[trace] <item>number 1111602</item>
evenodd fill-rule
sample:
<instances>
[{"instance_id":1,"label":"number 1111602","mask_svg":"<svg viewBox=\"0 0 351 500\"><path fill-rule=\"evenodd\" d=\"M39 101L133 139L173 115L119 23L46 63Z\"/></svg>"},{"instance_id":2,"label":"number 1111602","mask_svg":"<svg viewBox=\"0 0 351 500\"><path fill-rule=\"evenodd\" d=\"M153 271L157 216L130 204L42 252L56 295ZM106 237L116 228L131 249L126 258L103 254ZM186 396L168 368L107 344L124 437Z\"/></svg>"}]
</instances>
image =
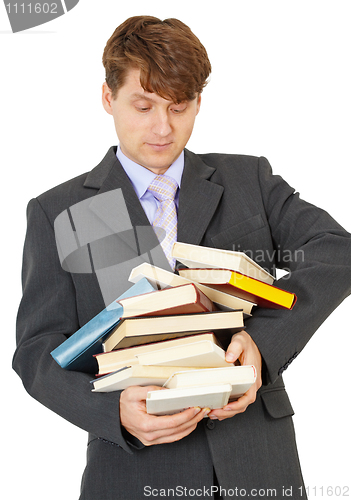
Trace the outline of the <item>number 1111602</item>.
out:
<instances>
[{"instance_id":1,"label":"number 1111602","mask_svg":"<svg viewBox=\"0 0 351 500\"><path fill-rule=\"evenodd\" d=\"M57 3L37 3L39 2L34 3L30 2L31 3L18 3L12 4L8 3L6 6L8 13L17 14L26 14L24 13L33 14L58 14L57 7L58 9Z\"/></svg>"}]
</instances>

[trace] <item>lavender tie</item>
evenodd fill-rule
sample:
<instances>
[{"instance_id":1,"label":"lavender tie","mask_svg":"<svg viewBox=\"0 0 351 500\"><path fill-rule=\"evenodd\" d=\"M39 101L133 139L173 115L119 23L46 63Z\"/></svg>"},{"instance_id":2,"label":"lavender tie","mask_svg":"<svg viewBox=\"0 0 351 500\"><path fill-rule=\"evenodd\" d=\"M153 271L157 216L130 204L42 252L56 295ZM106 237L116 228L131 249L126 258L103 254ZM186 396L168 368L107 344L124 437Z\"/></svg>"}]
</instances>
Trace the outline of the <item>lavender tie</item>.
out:
<instances>
[{"instance_id":1,"label":"lavender tie","mask_svg":"<svg viewBox=\"0 0 351 500\"><path fill-rule=\"evenodd\" d=\"M175 180L168 176L164 175L157 175L150 185L148 189L159 202L160 203L155 215L155 218L153 222L153 227L165 254L173 270L174 270L176 260L171 256L172 247L177 237L177 214L174 200L178 186Z\"/></svg>"}]
</instances>

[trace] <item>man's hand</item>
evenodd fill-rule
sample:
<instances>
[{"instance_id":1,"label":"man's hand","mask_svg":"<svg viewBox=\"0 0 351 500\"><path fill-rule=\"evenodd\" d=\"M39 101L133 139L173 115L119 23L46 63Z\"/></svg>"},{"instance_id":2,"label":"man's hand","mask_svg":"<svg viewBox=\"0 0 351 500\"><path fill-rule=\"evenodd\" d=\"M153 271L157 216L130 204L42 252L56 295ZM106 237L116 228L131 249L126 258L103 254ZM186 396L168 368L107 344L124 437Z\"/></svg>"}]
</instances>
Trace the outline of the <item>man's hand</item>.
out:
<instances>
[{"instance_id":1,"label":"man's hand","mask_svg":"<svg viewBox=\"0 0 351 500\"><path fill-rule=\"evenodd\" d=\"M161 416L149 415L146 411L146 401L147 392L151 390L168 390L155 386L149 386L145 387L137 386L133 386L126 389L121 393L120 402L120 421L124 428L131 434L139 439L145 446L149 446L157 444L168 443L180 440L189 434L195 429L197 425L210 410L207 408L201 410L200 408L190 408L182 412L172 415Z\"/></svg>"},{"instance_id":2,"label":"man's hand","mask_svg":"<svg viewBox=\"0 0 351 500\"><path fill-rule=\"evenodd\" d=\"M233 363L237 360L239 360L241 365L254 365L257 371L257 376L255 384L241 397L237 400L231 403L227 404L224 408L213 410L209 413L209 418L223 420L223 419L232 417L237 414L245 411L248 406L256 400L256 394L262 383L261 375L262 365L262 360L261 355L256 345L248 333L242 331L233 335L232 340L226 352L226 361Z\"/></svg>"}]
</instances>

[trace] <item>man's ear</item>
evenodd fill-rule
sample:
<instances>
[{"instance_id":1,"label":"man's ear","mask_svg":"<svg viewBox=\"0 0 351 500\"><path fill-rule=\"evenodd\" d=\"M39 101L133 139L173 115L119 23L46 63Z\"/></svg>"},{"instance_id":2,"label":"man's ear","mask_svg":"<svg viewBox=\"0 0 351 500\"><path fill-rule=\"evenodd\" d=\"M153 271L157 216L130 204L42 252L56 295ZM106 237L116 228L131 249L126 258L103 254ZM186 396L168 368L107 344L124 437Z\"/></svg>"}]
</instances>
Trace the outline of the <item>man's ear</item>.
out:
<instances>
[{"instance_id":1,"label":"man's ear","mask_svg":"<svg viewBox=\"0 0 351 500\"><path fill-rule=\"evenodd\" d=\"M106 82L104 82L102 86L102 103L105 110L108 114L112 115L112 100L113 100L112 96L112 92Z\"/></svg>"},{"instance_id":2,"label":"man's ear","mask_svg":"<svg viewBox=\"0 0 351 500\"><path fill-rule=\"evenodd\" d=\"M196 116L200 110L201 104L201 94L199 94L197 100L197 107Z\"/></svg>"}]
</instances>

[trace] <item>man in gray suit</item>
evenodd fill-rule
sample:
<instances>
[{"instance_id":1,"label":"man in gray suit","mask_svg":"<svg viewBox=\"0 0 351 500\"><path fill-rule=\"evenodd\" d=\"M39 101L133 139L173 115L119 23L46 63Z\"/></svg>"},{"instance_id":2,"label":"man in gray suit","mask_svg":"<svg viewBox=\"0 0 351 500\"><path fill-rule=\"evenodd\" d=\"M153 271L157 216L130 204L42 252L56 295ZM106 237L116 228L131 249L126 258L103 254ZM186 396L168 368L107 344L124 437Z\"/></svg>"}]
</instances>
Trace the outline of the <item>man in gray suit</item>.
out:
<instances>
[{"instance_id":1,"label":"man in gray suit","mask_svg":"<svg viewBox=\"0 0 351 500\"><path fill-rule=\"evenodd\" d=\"M282 178L273 174L267 159L246 156L214 154L197 155L185 149L201 104L201 94L211 70L206 51L188 27L176 20L161 21L150 17L130 18L116 29L106 46L103 59L106 70L106 82L103 86L103 107L113 116L120 147L110 149L100 164L91 171L54 188L31 201L28 207L28 227L24 251L23 296L18 316L17 347L13 364L29 393L49 408L89 433L87 464L82 483L81 500L137 499L151 496L211 498L249 496L265 498L288 496L306 498L296 447L292 419L293 411L284 387L282 373L296 357L319 326L351 291L351 236L325 212L303 201ZM132 227L151 228L159 203L148 189L155 176L166 176L176 182L177 240L189 243L219 248L245 250L271 272L277 267L289 268L288 279L280 280L276 285L297 294L298 302L292 311L257 309L246 323L246 330L235 334L227 347L226 360L255 365L258 371L257 382L243 397L221 409L213 410L191 408L177 415L157 417L145 413L145 397L149 388L133 387L121 392L104 394L91 392L89 374L61 369L49 355L52 350L105 307L98 272L68 272L61 267L54 232L54 221L68 208L107 193L122 192ZM105 273L111 278L112 296L117 297L130 286L126 279L131 269L147 258L140 249L132 250L125 266L110 266ZM163 254L155 264L171 269Z\"/></svg>"}]
</instances>

